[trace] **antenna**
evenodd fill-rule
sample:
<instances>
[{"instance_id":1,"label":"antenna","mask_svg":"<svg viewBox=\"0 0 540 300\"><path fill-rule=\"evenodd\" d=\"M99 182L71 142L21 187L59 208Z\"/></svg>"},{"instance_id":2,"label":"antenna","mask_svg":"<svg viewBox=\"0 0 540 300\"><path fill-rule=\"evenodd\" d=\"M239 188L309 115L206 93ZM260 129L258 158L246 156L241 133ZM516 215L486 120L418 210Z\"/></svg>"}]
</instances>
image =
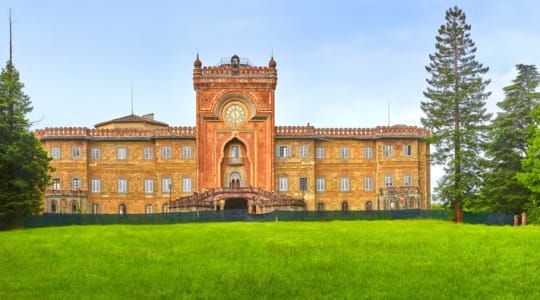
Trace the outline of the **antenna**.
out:
<instances>
[{"instance_id":1,"label":"antenna","mask_svg":"<svg viewBox=\"0 0 540 300\"><path fill-rule=\"evenodd\" d=\"M388 125L389 127L391 123L390 118L390 101L388 101L387 108L387 119Z\"/></svg>"},{"instance_id":2,"label":"antenna","mask_svg":"<svg viewBox=\"0 0 540 300\"><path fill-rule=\"evenodd\" d=\"M9 63L12 64L12 28L12 23L13 25L12 18L12 11L10 7L9 12Z\"/></svg>"},{"instance_id":3,"label":"antenna","mask_svg":"<svg viewBox=\"0 0 540 300\"><path fill-rule=\"evenodd\" d=\"M133 86L133 82L131 85L131 115L134 115L134 108L133 110L134 104L134 100L133 102L134 97Z\"/></svg>"}]
</instances>

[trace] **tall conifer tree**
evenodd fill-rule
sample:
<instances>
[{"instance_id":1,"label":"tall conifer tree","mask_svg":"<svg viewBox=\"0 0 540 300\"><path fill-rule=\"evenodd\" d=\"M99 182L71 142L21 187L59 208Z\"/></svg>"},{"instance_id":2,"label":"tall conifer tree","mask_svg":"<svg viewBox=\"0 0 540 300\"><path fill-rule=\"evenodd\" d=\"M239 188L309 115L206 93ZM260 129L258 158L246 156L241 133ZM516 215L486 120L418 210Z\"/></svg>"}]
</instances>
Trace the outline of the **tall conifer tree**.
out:
<instances>
[{"instance_id":1,"label":"tall conifer tree","mask_svg":"<svg viewBox=\"0 0 540 300\"><path fill-rule=\"evenodd\" d=\"M504 87L505 99L497 104L501 110L490 126L488 137L490 141L486 150L489 168L485 174L480 201L477 206L483 210L517 214L523 212L527 207L530 200L531 193L517 178L516 174L522 171L521 160L527 158L528 140L532 137L536 123L532 113L535 107L540 100L540 93L536 92L540 79L536 66L531 65L517 64L518 74L511 85Z\"/></svg>"},{"instance_id":2,"label":"tall conifer tree","mask_svg":"<svg viewBox=\"0 0 540 300\"><path fill-rule=\"evenodd\" d=\"M20 81L19 74L12 63L12 47L10 38L10 57L0 75L0 222L8 226L13 226L17 220L29 215L39 212L44 193L50 181L49 171L51 170L47 153L43 149L41 143L30 130L30 123L26 118L26 114L32 110L30 99L23 91L24 86ZM10 36L11 38L11 16L10 18Z\"/></svg>"},{"instance_id":3,"label":"tall conifer tree","mask_svg":"<svg viewBox=\"0 0 540 300\"><path fill-rule=\"evenodd\" d=\"M447 10L445 18L446 23L439 28L435 46L437 51L429 56L430 62L426 69L431 76L427 80L428 86L424 94L428 101L421 102L421 108L426 116L421 119L423 125L431 130L430 142L435 146L435 150L432 154L433 163L444 165L445 174L438 184L437 191L441 199L450 203L455 210L455 222L463 222L463 205L475 197L478 192L481 180L480 175L482 164L480 153L485 139L486 123L492 117L486 112L485 103L490 93L484 91L490 81L481 77L489 70L475 59L476 47L470 36L471 26L466 23L466 17L464 12L456 6Z\"/></svg>"}]
</instances>

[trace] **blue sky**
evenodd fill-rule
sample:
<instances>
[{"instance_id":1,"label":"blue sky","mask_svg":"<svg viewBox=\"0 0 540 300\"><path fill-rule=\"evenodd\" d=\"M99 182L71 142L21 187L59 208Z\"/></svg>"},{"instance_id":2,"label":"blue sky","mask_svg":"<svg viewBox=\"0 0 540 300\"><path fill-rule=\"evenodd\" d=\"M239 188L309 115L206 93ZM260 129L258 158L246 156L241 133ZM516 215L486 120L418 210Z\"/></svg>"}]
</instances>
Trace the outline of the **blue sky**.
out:
<instances>
[{"instance_id":1,"label":"blue sky","mask_svg":"<svg viewBox=\"0 0 540 300\"><path fill-rule=\"evenodd\" d=\"M66 126L93 127L95 123L131 114L131 85L134 91L134 113L140 115L154 111L156 119L174 126L195 126L195 95L192 84L192 67L197 51L204 65L215 65L223 58L235 54L248 58L254 65L266 65L273 53L278 66L278 84L276 94L276 125L304 125L308 122L318 127L373 127L378 125L395 124L420 125L422 93L426 88L428 55L433 52L437 30L444 22L445 11L456 4L463 9L472 28L471 35L478 48L476 59L491 69L485 77L493 81L488 88L493 93L487 104L489 111L496 111L496 102L503 99L502 87L510 84L515 75L514 66L519 63L540 64L540 58L540 1L473 0L463 1L428 0L392 1L388 0L326 1L307 0L245 1L144 1L0 0L0 62L8 60L8 11L12 8L13 20L14 62L25 85L25 91L31 98L35 110L29 116L35 128Z\"/></svg>"},{"instance_id":2,"label":"blue sky","mask_svg":"<svg viewBox=\"0 0 540 300\"><path fill-rule=\"evenodd\" d=\"M155 113L157 119L173 125L190 126L195 125L195 103L191 77L194 57L198 51L204 65L215 65L224 57L235 54L248 58L254 65L266 65L272 53L278 64L278 85L276 93L276 125L302 125L308 122L318 127L370 127L390 123L420 125L422 93L426 87L428 55L433 52L437 30L444 22L445 10L456 4L466 12L468 23L472 25L472 37L478 46L477 59L491 69L486 76L493 81L489 88L494 93L488 103L489 110L495 110L495 103L502 99L502 87L509 84L515 75L514 66L518 63L539 64L540 58L539 17L540 5L538 1L501 1L493 0L445 1L441 0L395 1L376 0L370 1L122 1L0 0L0 60L8 60L8 12L11 7L13 16L14 60L34 107L30 119L35 122L34 128L57 126L92 126L99 122L129 114L131 110L131 85L134 85L134 110L136 114Z\"/></svg>"}]
</instances>

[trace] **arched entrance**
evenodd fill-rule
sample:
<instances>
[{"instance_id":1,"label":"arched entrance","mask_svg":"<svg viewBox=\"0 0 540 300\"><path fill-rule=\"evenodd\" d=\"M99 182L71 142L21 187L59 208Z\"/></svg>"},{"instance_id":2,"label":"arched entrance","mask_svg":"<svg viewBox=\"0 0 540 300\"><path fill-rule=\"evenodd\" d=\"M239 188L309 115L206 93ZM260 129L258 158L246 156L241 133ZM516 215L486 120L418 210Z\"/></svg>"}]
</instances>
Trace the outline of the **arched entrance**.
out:
<instances>
[{"instance_id":1,"label":"arched entrance","mask_svg":"<svg viewBox=\"0 0 540 300\"><path fill-rule=\"evenodd\" d=\"M247 212L248 207L247 203L247 199L243 198L228 198L230 199L226 199L224 209L227 210L246 210Z\"/></svg>"},{"instance_id":2,"label":"arched entrance","mask_svg":"<svg viewBox=\"0 0 540 300\"><path fill-rule=\"evenodd\" d=\"M241 176L238 172L234 172L230 174L229 182L229 186L232 188L239 188L242 186L241 181Z\"/></svg>"}]
</instances>

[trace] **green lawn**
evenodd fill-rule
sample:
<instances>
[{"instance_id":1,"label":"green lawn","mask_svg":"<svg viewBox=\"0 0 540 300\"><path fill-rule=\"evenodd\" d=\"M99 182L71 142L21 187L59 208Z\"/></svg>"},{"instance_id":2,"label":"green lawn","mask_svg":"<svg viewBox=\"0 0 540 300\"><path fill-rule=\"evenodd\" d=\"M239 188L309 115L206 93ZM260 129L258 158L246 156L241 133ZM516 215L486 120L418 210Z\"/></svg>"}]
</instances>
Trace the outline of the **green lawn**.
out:
<instances>
[{"instance_id":1,"label":"green lawn","mask_svg":"<svg viewBox=\"0 0 540 300\"><path fill-rule=\"evenodd\" d=\"M0 299L81 299L147 299L151 298L182 299L540 299L540 228L535 226L521 227L500 227L480 225L457 225L441 221L335 221L329 222L211 223L164 225L69 226L0 232Z\"/></svg>"}]
</instances>

